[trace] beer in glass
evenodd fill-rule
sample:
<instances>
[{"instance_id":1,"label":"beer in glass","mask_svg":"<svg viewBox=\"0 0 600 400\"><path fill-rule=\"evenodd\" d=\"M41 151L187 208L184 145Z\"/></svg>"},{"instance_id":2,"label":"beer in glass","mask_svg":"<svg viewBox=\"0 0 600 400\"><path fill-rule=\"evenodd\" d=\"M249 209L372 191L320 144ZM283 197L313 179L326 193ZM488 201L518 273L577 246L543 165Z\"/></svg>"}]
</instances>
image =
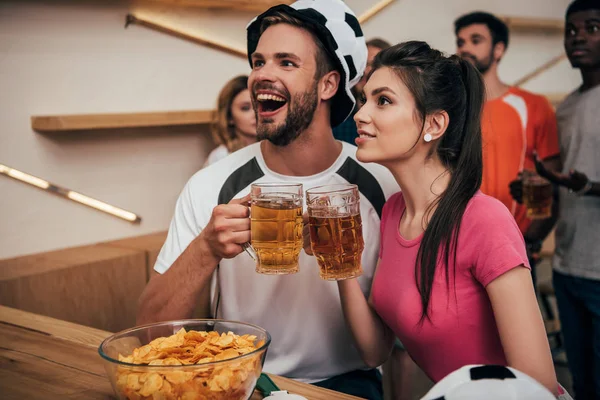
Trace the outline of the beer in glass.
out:
<instances>
[{"instance_id":1,"label":"beer in glass","mask_svg":"<svg viewBox=\"0 0 600 400\"><path fill-rule=\"evenodd\" d=\"M311 248L319 264L321 278L327 280L340 280L356 277L362 274L361 258L364 245L360 212L359 195L358 186L351 184L342 184L338 185L330 185L313 188L306 191Z\"/></svg>"},{"instance_id":2,"label":"beer in glass","mask_svg":"<svg viewBox=\"0 0 600 400\"><path fill-rule=\"evenodd\" d=\"M543 219L551 217L553 197L553 188L550 182L537 174L533 171L525 170L522 174L522 188L523 202L527 209L527 217L531 219Z\"/></svg>"},{"instance_id":3,"label":"beer in glass","mask_svg":"<svg viewBox=\"0 0 600 400\"><path fill-rule=\"evenodd\" d=\"M298 262L303 243L302 231L303 227L302 209L303 201L303 189L301 184L264 183L251 185L251 244L257 256L256 265L256 272L264 274L289 274L298 272L299 268Z\"/></svg>"}]
</instances>

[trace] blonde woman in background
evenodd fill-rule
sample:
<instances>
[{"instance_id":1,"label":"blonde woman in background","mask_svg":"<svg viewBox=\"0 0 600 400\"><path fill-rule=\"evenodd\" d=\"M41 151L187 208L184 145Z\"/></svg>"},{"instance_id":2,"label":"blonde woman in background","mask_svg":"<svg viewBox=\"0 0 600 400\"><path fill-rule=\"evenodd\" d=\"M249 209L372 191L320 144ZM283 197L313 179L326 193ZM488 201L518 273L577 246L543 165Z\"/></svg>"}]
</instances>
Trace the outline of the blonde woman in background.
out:
<instances>
[{"instance_id":1,"label":"blonde woman in background","mask_svg":"<svg viewBox=\"0 0 600 400\"><path fill-rule=\"evenodd\" d=\"M224 86L219 94L217 104L217 108L214 114L211 126L211 131L213 139L218 146L209 155L204 166L212 164L224 158L231 153L255 142L256 142L256 119L247 85L248 76L244 75L240 75L232 79Z\"/></svg>"}]
</instances>

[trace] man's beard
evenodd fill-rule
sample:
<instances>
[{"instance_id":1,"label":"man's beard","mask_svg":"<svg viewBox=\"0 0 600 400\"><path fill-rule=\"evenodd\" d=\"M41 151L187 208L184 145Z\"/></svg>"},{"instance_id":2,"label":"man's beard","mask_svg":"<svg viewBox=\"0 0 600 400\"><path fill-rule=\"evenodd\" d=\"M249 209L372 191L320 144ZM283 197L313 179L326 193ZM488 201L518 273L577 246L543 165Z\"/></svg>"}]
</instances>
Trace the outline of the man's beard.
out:
<instances>
[{"instance_id":1,"label":"man's beard","mask_svg":"<svg viewBox=\"0 0 600 400\"><path fill-rule=\"evenodd\" d=\"M303 93L297 94L292 97L288 103L288 110L286 118L284 122L275 126L272 118L266 118L261 121L257 112L257 141L265 139L277 146L286 146L299 137L302 132L308 128L312 121L318 104L317 83L315 82L314 86Z\"/></svg>"},{"instance_id":2,"label":"man's beard","mask_svg":"<svg viewBox=\"0 0 600 400\"><path fill-rule=\"evenodd\" d=\"M479 60L474 56L470 54L463 54L462 57L472 62L475 67L482 75L486 73L491 67L494 61L493 56L493 48L489 55L484 60Z\"/></svg>"}]
</instances>

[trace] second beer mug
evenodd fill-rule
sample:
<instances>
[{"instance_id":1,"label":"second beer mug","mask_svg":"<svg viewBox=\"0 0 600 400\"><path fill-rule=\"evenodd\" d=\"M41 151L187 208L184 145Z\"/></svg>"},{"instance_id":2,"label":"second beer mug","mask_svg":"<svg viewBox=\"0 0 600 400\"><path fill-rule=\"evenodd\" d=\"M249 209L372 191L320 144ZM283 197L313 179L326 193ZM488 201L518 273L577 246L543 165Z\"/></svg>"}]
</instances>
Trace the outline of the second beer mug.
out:
<instances>
[{"instance_id":1,"label":"second beer mug","mask_svg":"<svg viewBox=\"0 0 600 400\"><path fill-rule=\"evenodd\" d=\"M303 244L302 232L303 226L302 212L303 198L303 188L301 184L263 183L265 184L251 184L251 244L257 256L256 265L256 272L264 274L289 274L298 272L299 268L298 260Z\"/></svg>"},{"instance_id":2,"label":"second beer mug","mask_svg":"<svg viewBox=\"0 0 600 400\"><path fill-rule=\"evenodd\" d=\"M523 202L527 209L527 217L531 219L542 219L549 218L552 212L553 192L552 184L550 182L533 171L525 170L522 173Z\"/></svg>"},{"instance_id":3,"label":"second beer mug","mask_svg":"<svg viewBox=\"0 0 600 400\"><path fill-rule=\"evenodd\" d=\"M313 188L306 191L311 247L319 265L321 278L328 280L340 280L356 277L362 274L361 258L364 245L360 212L360 197L357 185L347 184L340 184Z\"/></svg>"}]
</instances>

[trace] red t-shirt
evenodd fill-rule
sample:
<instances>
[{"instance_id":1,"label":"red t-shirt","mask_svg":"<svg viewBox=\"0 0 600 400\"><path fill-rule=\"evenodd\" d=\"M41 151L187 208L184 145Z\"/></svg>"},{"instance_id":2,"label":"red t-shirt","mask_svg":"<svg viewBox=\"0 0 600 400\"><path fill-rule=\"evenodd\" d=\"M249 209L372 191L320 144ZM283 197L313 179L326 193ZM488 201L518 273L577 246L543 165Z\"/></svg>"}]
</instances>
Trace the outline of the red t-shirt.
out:
<instances>
[{"instance_id":1,"label":"red t-shirt","mask_svg":"<svg viewBox=\"0 0 600 400\"><path fill-rule=\"evenodd\" d=\"M514 201L510 194L509 185L523 169L535 170L534 159L534 150L542 160L559 154L559 149L556 118L552 107L546 98L511 86L506 94L496 99L488 101L484 105L482 117L483 167L483 178L481 191L501 201L512 212L522 233L526 232L531 222L527 217L525 206Z\"/></svg>"},{"instance_id":2,"label":"red t-shirt","mask_svg":"<svg viewBox=\"0 0 600 400\"><path fill-rule=\"evenodd\" d=\"M469 364L507 364L500 340L491 304L485 288L492 281L507 271L522 265L529 267L523 238L512 215L502 203L491 197L478 192L470 201L464 214L458 240L456 269L454 274L451 261L449 289L446 285L445 266L440 262L436 268L430 302L430 319L419 325L422 307L415 279L415 263L422 236L408 241L399 234L399 223L406 206L401 192L394 195L384 205L381 226L381 246L379 266L375 274L372 290L372 302L376 311L402 342L411 356L435 383L454 370Z\"/></svg>"}]
</instances>

